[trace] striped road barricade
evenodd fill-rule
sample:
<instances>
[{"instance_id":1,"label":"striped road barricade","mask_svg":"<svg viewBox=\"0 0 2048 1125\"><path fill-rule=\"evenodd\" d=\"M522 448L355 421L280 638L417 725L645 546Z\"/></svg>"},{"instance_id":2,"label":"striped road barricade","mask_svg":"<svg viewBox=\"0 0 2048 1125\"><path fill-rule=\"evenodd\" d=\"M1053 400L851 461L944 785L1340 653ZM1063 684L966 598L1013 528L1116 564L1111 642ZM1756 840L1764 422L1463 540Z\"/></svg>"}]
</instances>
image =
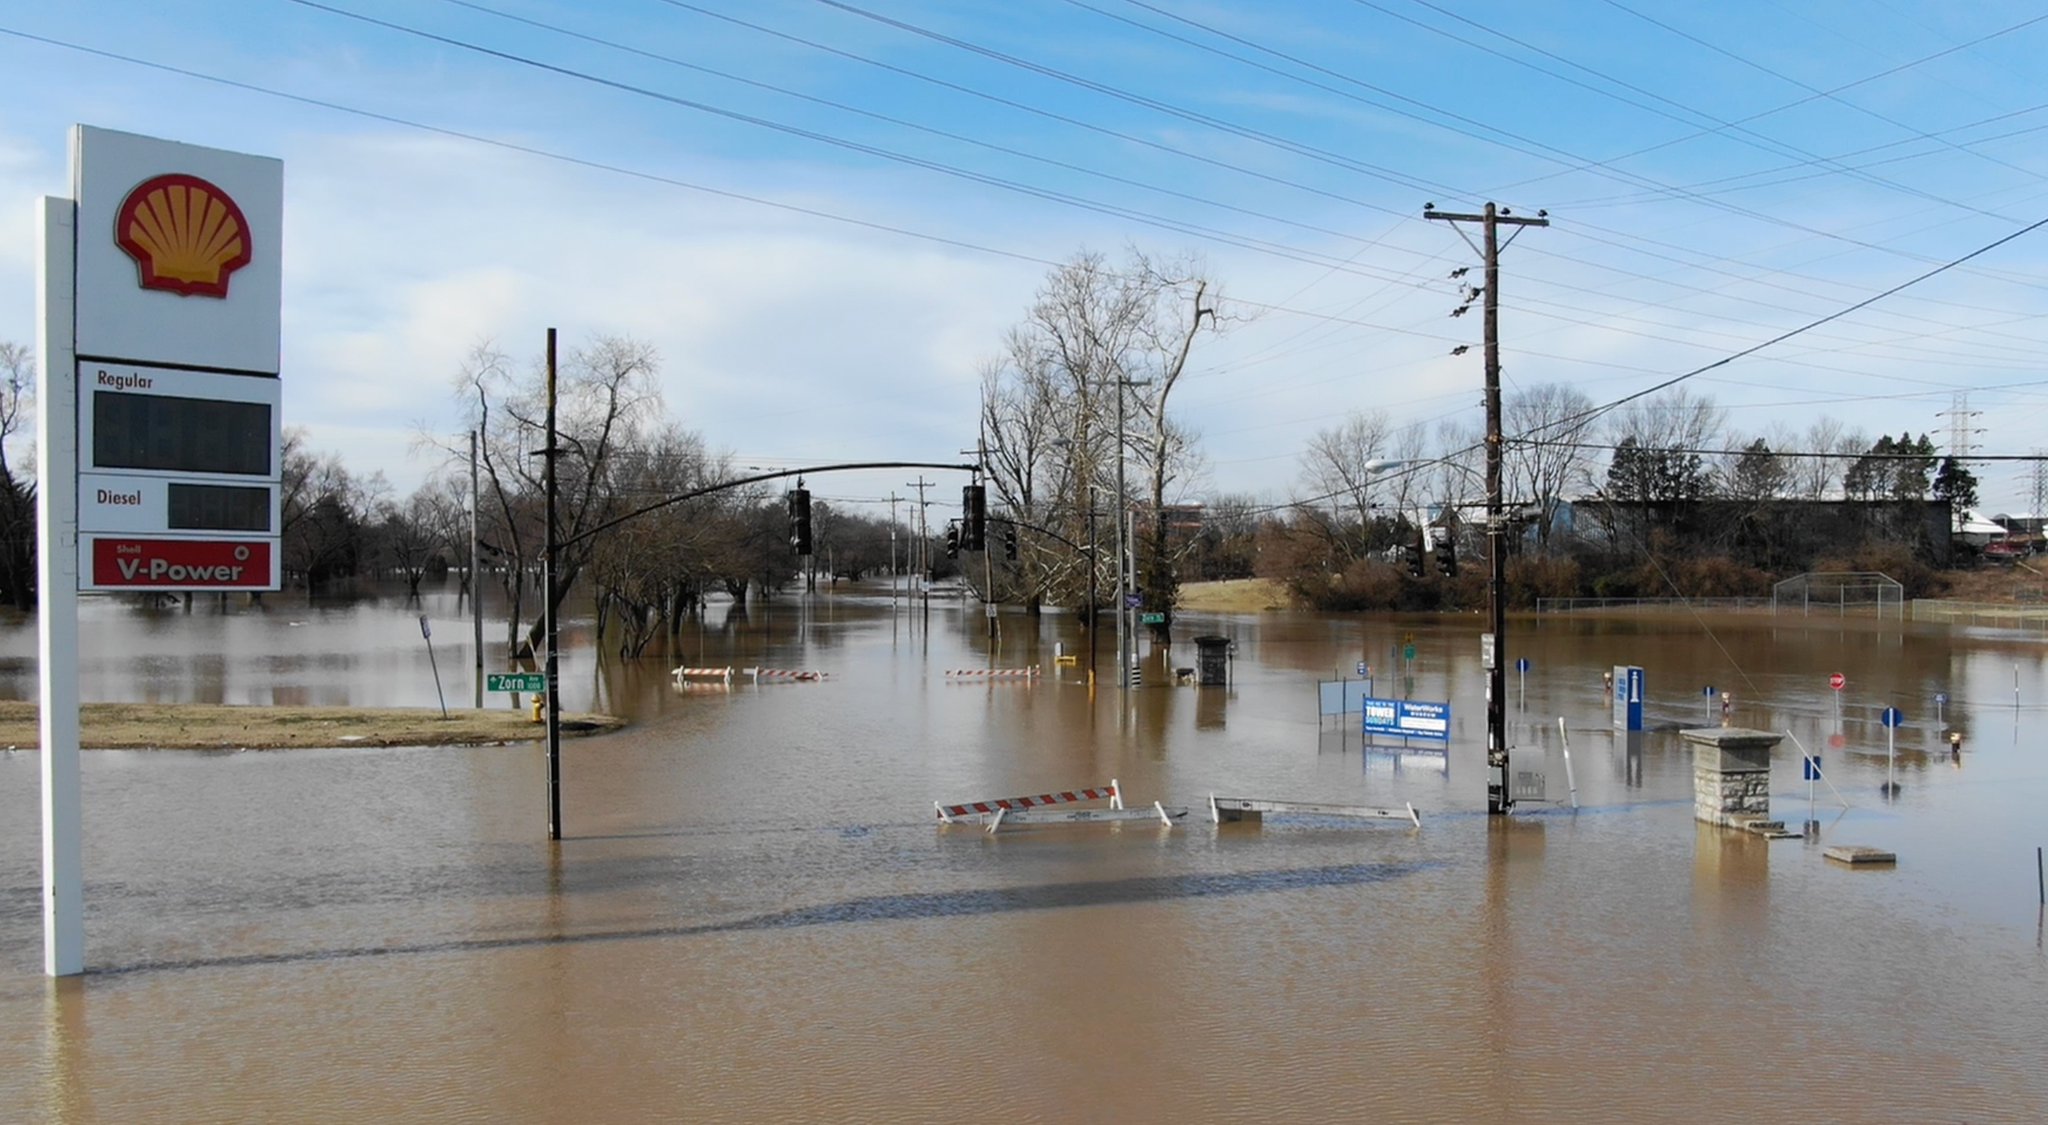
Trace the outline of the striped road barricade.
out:
<instances>
[{"instance_id":1,"label":"striped road barricade","mask_svg":"<svg viewBox=\"0 0 2048 1125\"><path fill-rule=\"evenodd\" d=\"M1060 792L948 804L934 801L937 818L945 823L991 815L1005 811L1023 811L1053 805L1101 800L1109 801L1111 809L1120 810L1124 807L1117 780L1113 779L1108 785Z\"/></svg>"},{"instance_id":2,"label":"striped road barricade","mask_svg":"<svg viewBox=\"0 0 2048 1125\"><path fill-rule=\"evenodd\" d=\"M948 682L968 682L992 680L1030 680L1040 675L1039 668L1032 667L1005 669L950 669L945 671L944 675Z\"/></svg>"},{"instance_id":3,"label":"striped road barricade","mask_svg":"<svg viewBox=\"0 0 2048 1125\"><path fill-rule=\"evenodd\" d=\"M735 670L730 666L723 667L676 667L671 674L676 681L695 680L718 680L730 682Z\"/></svg>"},{"instance_id":4,"label":"striped road barricade","mask_svg":"<svg viewBox=\"0 0 2048 1125\"><path fill-rule=\"evenodd\" d=\"M812 670L793 670L750 667L742 670L750 676L755 684L767 682L816 682L827 678L825 673Z\"/></svg>"},{"instance_id":5,"label":"striped road barricade","mask_svg":"<svg viewBox=\"0 0 2048 1125\"><path fill-rule=\"evenodd\" d=\"M1158 820L1170 830L1175 819L1187 817L1189 811L1186 807L1169 808L1157 801L1149 808L1075 809L999 809L994 813L977 819L986 822L986 833L993 835L1005 824L1079 824Z\"/></svg>"}]
</instances>

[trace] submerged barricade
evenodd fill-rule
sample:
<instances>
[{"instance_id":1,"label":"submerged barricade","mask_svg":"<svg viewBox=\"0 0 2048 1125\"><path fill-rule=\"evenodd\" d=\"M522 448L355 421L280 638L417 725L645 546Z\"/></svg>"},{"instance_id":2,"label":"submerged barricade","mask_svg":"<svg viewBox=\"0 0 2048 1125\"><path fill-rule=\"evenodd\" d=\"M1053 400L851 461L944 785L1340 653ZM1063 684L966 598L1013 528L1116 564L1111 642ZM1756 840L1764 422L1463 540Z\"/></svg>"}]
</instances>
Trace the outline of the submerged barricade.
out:
<instances>
[{"instance_id":1,"label":"submerged barricade","mask_svg":"<svg viewBox=\"0 0 2048 1125\"><path fill-rule=\"evenodd\" d=\"M952 804L934 802L937 817L942 824L971 823L985 825L987 833L994 834L1005 824L1076 824L1150 820L1155 818L1170 828L1174 820L1188 815L1187 808L1168 808L1156 800L1150 808L1125 808L1118 782L1113 778L1108 785L1027 796L1001 798ZM1099 809L1057 809L1050 806L1106 799L1110 807Z\"/></svg>"}]
</instances>

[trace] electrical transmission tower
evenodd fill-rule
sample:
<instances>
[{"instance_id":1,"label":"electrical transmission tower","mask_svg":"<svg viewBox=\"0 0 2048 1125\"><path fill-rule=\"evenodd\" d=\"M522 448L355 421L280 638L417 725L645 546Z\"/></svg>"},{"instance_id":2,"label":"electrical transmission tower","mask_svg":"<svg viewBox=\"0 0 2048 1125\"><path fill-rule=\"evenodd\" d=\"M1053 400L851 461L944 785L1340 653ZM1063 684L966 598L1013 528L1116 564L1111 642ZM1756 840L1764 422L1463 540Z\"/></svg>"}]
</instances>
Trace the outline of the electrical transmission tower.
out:
<instances>
[{"instance_id":1,"label":"electrical transmission tower","mask_svg":"<svg viewBox=\"0 0 2048 1125\"><path fill-rule=\"evenodd\" d=\"M1946 417L1949 421L1950 436L1945 451L1946 455L1959 463L1965 460L1977 447L1974 438L1985 431L1972 425L1972 420L1983 413L1969 409L1969 397L1967 392L1960 391L1953 394L1951 407L1948 411L1937 412L1937 417Z\"/></svg>"}]
</instances>

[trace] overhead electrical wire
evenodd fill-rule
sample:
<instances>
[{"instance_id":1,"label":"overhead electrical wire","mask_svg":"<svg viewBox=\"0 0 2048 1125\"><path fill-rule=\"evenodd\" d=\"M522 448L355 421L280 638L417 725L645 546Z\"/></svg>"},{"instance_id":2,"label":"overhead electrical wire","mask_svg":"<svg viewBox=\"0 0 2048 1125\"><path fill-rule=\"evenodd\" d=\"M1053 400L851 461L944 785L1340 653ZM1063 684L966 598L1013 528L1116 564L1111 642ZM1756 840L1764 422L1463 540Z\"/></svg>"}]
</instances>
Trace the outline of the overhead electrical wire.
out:
<instances>
[{"instance_id":1,"label":"overhead electrical wire","mask_svg":"<svg viewBox=\"0 0 2048 1125\"><path fill-rule=\"evenodd\" d=\"M1048 200L1099 212L1298 261L1323 263L1332 269L1360 273L1398 284L1402 279L1332 259L1323 255L1253 238L1029 185L739 112L503 50L346 10L313 0L291 0L299 5L416 37L561 75L781 132ZM611 47L643 52L576 33L570 33ZM463 7L501 14L476 4L454 0ZM1611 325L1593 324L1605 331L1629 332ZM838 0L819 0L837 7ZM537 21L511 17L530 25Z\"/></svg>"},{"instance_id":2,"label":"overhead electrical wire","mask_svg":"<svg viewBox=\"0 0 2048 1125\"><path fill-rule=\"evenodd\" d=\"M1972 260L2048 224L2048 218L2044 218L1853 304L1734 353L1576 415L1546 424L1543 429L1586 422L1621 406L1763 350L1821 325L1841 318Z\"/></svg>"},{"instance_id":3,"label":"overhead electrical wire","mask_svg":"<svg viewBox=\"0 0 2048 1125\"><path fill-rule=\"evenodd\" d=\"M984 92L939 79L935 79L921 73L848 53L824 44L794 36L755 24L733 19L720 13L713 12L691 4L685 3L680 0L662 0L672 6L725 20L758 32L771 35L786 40L830 52L837 55L854 59L872 65L883 67L893 72L927 81L931 81L952 89L978 97L988 98L992 96ZM1033 112L1042 112L1007 99L995 99L1013 107L1026 109ZM1060 119L1070 124L1078 124L1085 128L1096 128L1068 117L1060 117ZM1412 213L1396 212L1386 208L1377 208L1405 218L1412 218ZM1595 268L1610 269L1615 268L1605 263L1591 262ZM1948 322L1935 321L1928 322L1938 324L1945 329L1956 327ZM1626 238L1633 237L1622 232L1615 232L1617 237ZM913 25L903 24L903 21L888 21L893 24L908 27ZM834 6L853 11L850 5L836 4ZM1741 300L1745 299L1738 296L1729 299ZM1617 271L1625 274L1631 271ZM1821 279L1804 279L1816 281ZM883 19L887 17L873 17ZM1239 171L1246 171L1240 167ZM1797 292L1788 288L1788 291ZM968 45L971 49L974 45Z\"/></svg>"},{"instance_id":4,"label":"overhead electrical wire","mask_svg":"<svg viewBox=\"0 0 2048 1125\"><path fill-rule=\"evenodd\" d=\"M1111 214L1182 233L1190 233L1215 239L1243 248L1259 250L1301 260L1300 251L1263 240L1185 223L1101 202L1052 191L888 150L724 109L693 100L680 98L640 86L611 79L521 55L371 17L310 0L293 0L301 5L491 56L666 101L688 108L734 118L747 123L791 133L807 138L949 174L960 176L992 186L998 186L1053 201L1094 210L1105 210ZM664 56L517 16L512 16L466 0L448 0L460 6L620 50L746 83L871 116L878 116L865 111L730 75ZM1348 263L1332 263L1329 268L1346 272L1364 272L1371 276L1379 276L1390 283L1397 283L1400 278L1388 278L1374 271L1361 271ZM856 12L862 11L837 0L818 0L830 6ZM1581 321L1571 322L1591 325L1606 331L1628 332L1610 325ZM892 122L931 132L941 132L892 118L885 118ZM1325 228L1310 228L1336 237L1351 237ZM978 144L982 142L945 132L949 138ZM1076 170L1091 171L1065 162L1046 161ZM1116 181L1144 187L1124 178L1111 176ZM1031 156L1013 149L1002 149L1014 155ZM894 26L901 22L875 16ZM1168 192L1186 198L1195 198L1184 193ZM1575 287L1559 283L1564 289ZM1611 319L1618 314L1606 313Z\"/></svg>"},{"instance_id":5,"label":"overhead electrical wire","mask_svg":"<svg viewBox=\"0 0 2048 1125\"><path fill-rule=\"evenodd\" d=\"M227 85L320 107L345 112L473 141L528 154L563 160L587 167L615 172L691 189L762 204L809 215L841 221L888 233L902 235L1016 259L1050 265L1054 263L1032 256L980 245L957 239L931 235L926 233L867 221L834 214L817 209L785 204L775 201L719 189L621 167L545 151L529 146L503 142L492 139L376 113L321 100L299 96L188 70L124 56L42 37L5 29L0 29L24 38L94 54L124 62L144 66ZM1300 310L1272 304L1262 305L1257 302L1243 302L1252 306L1274 309L1300 315L1309 315ZM1866 301L1813 323L1815 325L1827 322L1870 302ZM1774 338L1759 347L1787 338L1800 330ZM1931 276L1958 263L1951 263L1922 276ZM1872 301L1898 291L1902 286L1877 295ZM1327 319L1339 322L1347 322L1345 318L1332 317ZM1384 329L1381 325L1362 324L1361 326ZM1947 325L1950 330L1960 330L1962 326ZM1651 393L1667 383L1640 393ZM1976 255L1969 255L1957 262L1965 261ZM1434 334L1413 333L1417 335L1430 336ZM1716 364L1700 370L1709 369L1720 364ZM308 5L316 7L325 7L321 5Z\"/></svg>"}]
</instances>

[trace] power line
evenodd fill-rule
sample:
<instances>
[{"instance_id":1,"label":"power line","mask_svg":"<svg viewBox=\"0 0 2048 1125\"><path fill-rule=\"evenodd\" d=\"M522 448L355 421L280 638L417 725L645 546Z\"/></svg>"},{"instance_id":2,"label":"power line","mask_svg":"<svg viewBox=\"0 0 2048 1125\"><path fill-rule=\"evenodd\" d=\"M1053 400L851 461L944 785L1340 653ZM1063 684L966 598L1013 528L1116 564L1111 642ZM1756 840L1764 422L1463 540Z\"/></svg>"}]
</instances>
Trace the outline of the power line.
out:
<instances>
[{"instance_id":1,"label":"power line","mask_svg":"<svg viewBox=\"0 0 2048 1125\"><path fill-rule=\"evenodd\" d=\"M1723 366L1876 303L1885 298L1947 271L2048 224L2048 219L2042 219L1872 296L1742 350L1577 415L1546 424L1546 428L1588 421L1627 403L1647 396L1713 369Z\"/></svg>"}]
</instances>

